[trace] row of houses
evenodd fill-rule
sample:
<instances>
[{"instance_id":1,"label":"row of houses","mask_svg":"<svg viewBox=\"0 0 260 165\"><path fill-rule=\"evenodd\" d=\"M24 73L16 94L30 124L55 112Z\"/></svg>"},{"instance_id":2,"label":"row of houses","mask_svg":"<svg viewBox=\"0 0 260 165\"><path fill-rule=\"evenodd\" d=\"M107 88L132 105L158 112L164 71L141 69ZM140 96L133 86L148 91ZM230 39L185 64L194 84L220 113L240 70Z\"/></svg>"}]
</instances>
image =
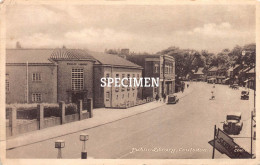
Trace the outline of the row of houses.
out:
<instances>
[{"instance_id":1,"label":"row of houses","mask_svg":"<svg viewBox=\"0 0 260 165\"><path fill-rule=\"evenodd\" d=\"M140 63L133 61L114 55L86 50L61 48L63 49L6 49L6 103L55 103L61 101L68 103L77 103L79 99L86 103L89 98L93 99L94 107L117 107L134 106L139 99L150 97L155 97L156 94L162 95L164 93L170 94L174 92L175 63L172 57L160 55L142 58L144 62ZM100 79L103 77L121 78L128 77L160 77L160 87L149 87L145 88L139 87L101 87Z\"/></svg>"},{"instance_id":2,"label":"row of houses","mask_svg":"<svg viewBox=\"0 0 260 165\"><path fill-rule=\"evenodd\" d=\"M237 64L235 66L228 68L222 66L218 67L214 66L206 70L203 68L198 68L196 72L194 69L192 76L193 81L205 81L209 83L222 84L239 84L239 85L253 89L255 89L255 71L254 66L242 65Z\"/></svg>"}]
</instances>

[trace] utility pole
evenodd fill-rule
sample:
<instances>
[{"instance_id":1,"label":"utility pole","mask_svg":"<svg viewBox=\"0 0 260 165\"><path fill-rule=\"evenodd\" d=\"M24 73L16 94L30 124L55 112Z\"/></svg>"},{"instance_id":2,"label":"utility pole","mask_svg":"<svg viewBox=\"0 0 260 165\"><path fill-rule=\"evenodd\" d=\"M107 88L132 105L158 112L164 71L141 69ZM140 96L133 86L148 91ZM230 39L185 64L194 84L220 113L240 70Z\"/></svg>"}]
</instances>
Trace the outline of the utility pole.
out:
<instances>
[{"instance_id":1,"label":"utility pole","mask_svg":"<svg viewBox=\"0 0 260 165\"><path fill-rule=\"evenodd\" d=\"M215 153L215 144L216 130L216 124L214 127L214 135L213 144L213 148L212 159L214 159Z\"/></svg>"}]
</instances>

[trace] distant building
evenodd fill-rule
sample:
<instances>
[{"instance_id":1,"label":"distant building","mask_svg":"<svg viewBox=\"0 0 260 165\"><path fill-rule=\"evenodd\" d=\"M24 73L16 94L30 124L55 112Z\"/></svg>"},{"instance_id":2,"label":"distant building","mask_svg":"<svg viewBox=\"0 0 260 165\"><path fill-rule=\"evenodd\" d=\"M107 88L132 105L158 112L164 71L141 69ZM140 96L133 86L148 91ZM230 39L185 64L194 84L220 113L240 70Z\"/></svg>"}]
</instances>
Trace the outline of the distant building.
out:
<instances>
[{"instance_id":1,"label":"distant building","mask_svg":"<svg viewBox=\"0 0 260 165\"><path fill-rule=\"evenodd\" d=\"M255 89L255 76L256 76L255 72L255 68L251 68L250 70L246 72L246 78L247 78L244 82L246 83L245 86L252 89Z\"/></svg>"},{"instance_id":2,"label":"distant building","mask_svg":"<svg viewBox=\"0 0 260 165\"><path fill-rule=\"evenodd\" d=\"M227 71L227 78L223 81L225 81L225 84L238 84L238 75L240 67L240 65L236 64L238 65L233 66L235 67L230 67Z\"/></svg>"},{"instance_id":3,"label":"distant building","mask_svg":"<svg viewBox=\"0 0 260 165\"><path fill-rule=\"evenodd\" d=\"M208 69L207 74L207 82L210 83L217 83L217 78L216 80L218 68L214 66L215 67L210 67L212 68Z\"/></svg>"},{"instance_id":4,"label":"distant building","mask_svg":"<svg viewBox=\"0 0 260 165\"><path fill-rule=\"evenodd\" d=\"M192 80L195 81L205 81L205 74L203 72L204 68L200 67L202 68L198 68L197 71L193 70L194 71L192 75Z\"/></svg>"},{"instance_id":5,"label":"distant building","mask_svg":"<svg viewBox=\"0 0 260 165\"><path fill-rule=\"evenodd\" d=\"M226 82L225 81L227 77L227 71L228 69L223 66L219 67L218 67L216 79L218 84L222 84Z\"/></svg>"},{"instance_id":6,"label":"distant building","mask_svg":"<svg viewBox=\"0 0 260 165\"><path fill-rule=\"evenodd\" d=\"M119 54L124 55L129 55L129 51L130 53L129 49L121 49L121 53Z\"/></svg>"},{"instance_id":7,"label":"distant building","mask_svg":"<svg viewBox=\"0 0 260 165\"><path fill-rule=\"evenodd\" d=\"M142 92L141 87L137 88L138 87L122 87L124 86L117 87L111 86L113 87L101 87L100 79L103 77L121 78L120 79L132 77L138 78L142 77L142 67L131 62L123 58L113 55L102 53L98 53L96 52L91 54L98 60L94 65L94 107L116 107L121 108L128 107L136 105L136 101L140 98L141 99Z\"/></svg>"}]
</instances>

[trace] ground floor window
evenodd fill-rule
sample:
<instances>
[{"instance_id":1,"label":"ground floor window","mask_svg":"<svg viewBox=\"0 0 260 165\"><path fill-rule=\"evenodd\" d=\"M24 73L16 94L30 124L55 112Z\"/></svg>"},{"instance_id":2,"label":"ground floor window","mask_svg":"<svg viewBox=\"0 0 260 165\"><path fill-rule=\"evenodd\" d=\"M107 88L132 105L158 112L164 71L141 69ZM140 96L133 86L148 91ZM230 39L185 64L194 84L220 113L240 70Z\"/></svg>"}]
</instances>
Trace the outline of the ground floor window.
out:
<instances>
[{"instance_id":1,"label":"ground floor window","mask_svg":"<svg viewBox=\"0 0 260 165\"><path fill-rule=\"evenodd\" d=\"M106 101L109 101L110 97L110 92L106 92Z\"/></svg>"},{"instance_id":2,"label":"ground floor window","mask_svg":"<svg viewBox=\"0 0 260 165\"><path fill-rule=\"evenodd\" d=\"M9 80L6 80L6 92L9 92L10 90L10 85Z\"/></svg>"},{"instance_id":3,"label":"ground floor window","mask_svg":"<svg viewBox=\"0 0 260 165\"><path fill-rule=\"evenodd\" d=\"M40 93L33 93L32 96L32 102L41 102L42 100L42 94Z\"/></svg>"}]
</instances>

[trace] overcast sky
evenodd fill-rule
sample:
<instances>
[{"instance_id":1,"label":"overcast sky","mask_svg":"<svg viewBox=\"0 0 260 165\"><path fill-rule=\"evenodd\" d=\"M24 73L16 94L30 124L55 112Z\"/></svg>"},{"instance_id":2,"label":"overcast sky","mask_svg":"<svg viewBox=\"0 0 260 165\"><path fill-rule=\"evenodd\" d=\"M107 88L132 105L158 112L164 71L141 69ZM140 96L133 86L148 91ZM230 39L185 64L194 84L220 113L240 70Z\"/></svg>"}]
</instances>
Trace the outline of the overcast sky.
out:
<instances>
[{"instance_id":1,"label":"overcast sky","mask_svg":"<svg viewBox=\"0 0 260 165\"><path fill-rule=\"evenodd\" d=\"M15 44L18 40L24 48L51 48L60 47L64 45L69 48L85 48L96 51L104 51L105 48L128 48L132 51L153 53L172 46L176 46L183 48L198 49L196 50L206 49L212 52L218 52L225 48L232 48L236 45L242 45L255 42L255 6L245 5L185 5L158 6L118 5L106 5L102 6L98 5L53 6L48 5L40 6L19 5L7 8L7 48L15 48Z\"/></svg>"}]
</instances>

